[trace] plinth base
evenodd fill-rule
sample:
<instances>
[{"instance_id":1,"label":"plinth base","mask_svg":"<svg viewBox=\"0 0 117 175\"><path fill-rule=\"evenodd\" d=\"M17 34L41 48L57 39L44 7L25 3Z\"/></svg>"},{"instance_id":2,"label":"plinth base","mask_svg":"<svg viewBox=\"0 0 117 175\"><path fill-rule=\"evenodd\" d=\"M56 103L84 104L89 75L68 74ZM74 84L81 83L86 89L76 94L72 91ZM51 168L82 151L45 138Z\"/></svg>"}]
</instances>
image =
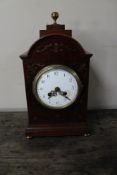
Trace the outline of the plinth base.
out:
<instances>
[{"instance_id":1,"label":"plinth base","mask_svg":"<svg viewBox=\"0 0 117 175\"><path fill-rule=\"evenodd\" d=\"M29 137L40 136L64 136L69 135L67 136L74 135L80 135L78 136L82 135L87 136L90 134L87 123L85 122L80 122L76 123L66 123L60 124L62 123L58 124L59 123L55 124L56 123L52 124L41 124L28 126L28 128L26 130L26 137L27 137L31 138Z\"/></svg>"}]
</instances>

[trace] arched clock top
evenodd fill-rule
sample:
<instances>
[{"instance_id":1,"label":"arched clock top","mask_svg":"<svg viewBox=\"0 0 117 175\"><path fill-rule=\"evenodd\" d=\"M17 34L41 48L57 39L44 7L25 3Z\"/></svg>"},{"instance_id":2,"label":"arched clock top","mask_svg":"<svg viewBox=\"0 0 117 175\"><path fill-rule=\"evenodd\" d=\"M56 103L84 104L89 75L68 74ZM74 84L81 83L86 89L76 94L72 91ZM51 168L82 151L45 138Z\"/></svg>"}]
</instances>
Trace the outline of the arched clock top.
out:
<instances>
[{"instance_id":1,"label":"arched clock top","mask_svg":"<svg viewBox=\"0 0 117 175\"><path fill-rule=\"evenodd\" d=\"M62 35L52 35L45 37L37 41L32 47L29 52L29 54L34 51L34 52L36 51L38 53L45 52L49 52L47 51L56 53L63 52L73 52L78 51L84 53L84 50L80 44L74 39L70 37Z\"/></svg>"},{"instance_id":2,"label":"arched clock top","mask_svg":"<svg viewBox=\"0 0 117 175\"><path fill-rule=\"evenodd\" d=\"M38 40L33 44L27 53L20 56L23 59L35 59L37 56L38 58L42 56L47 57L47 53L49 53L51 55L56 56L58 53L59 57L61 55L66 55L66 53L69 57L71 53L72 54L77 57L84 57L84 58L88 55L90 55L84 49L79 42L72 38L64 35L57 35L53 34L55 35L49 35Z\"/></svg>"},{"instance_id":3,"label":"arched clock top","mask_svg":"<svg viewBox=\"0 0 117 175\"><path fill-rule=\"evenodd\" d=\"M68 58L71 55L75 57L77 57L77 59L86 58L91 56L91 54L86 52L80 43L73 38L72 37L72 30L66 30L64 24L58 24L57 21L59 14L58 12L52 12L51 16L54 22L53 23L53 24L46 25L46 30L40 30L39 35L40 33L40 39L37 40L30 48L28 52L20 56L23 60L32 60L37 58L37 56L39 60L41 56L46 57L47 57L47 55L55 56L55 58L57 54L60 56L64 56L65 54Z\"/></svg>"}]
</instances>

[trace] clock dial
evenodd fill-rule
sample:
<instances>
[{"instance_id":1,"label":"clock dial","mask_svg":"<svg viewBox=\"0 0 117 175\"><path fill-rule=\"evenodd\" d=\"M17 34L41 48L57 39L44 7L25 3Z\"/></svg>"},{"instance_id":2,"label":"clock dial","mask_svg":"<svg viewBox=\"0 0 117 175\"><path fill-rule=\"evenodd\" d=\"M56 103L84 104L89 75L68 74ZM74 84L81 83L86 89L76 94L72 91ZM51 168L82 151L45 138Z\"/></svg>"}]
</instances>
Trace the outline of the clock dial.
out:
<instances>
[{"instance_id":1,"label":"clock dial","mask_svg":"<svg viewBox=\"0 0 117 175\"><path fill-rule=\"evenodd\" d=\"M33 90L34 94L39 102L46 106L50 108L57 109L61 109L69 106L75 101L79 94L80 90L80 84L81 86L80 80L76 73L71 69L68 67L60 65L50 65L52 66L48 66L41 70L36 76L33 83Z\"/></svg>"}]
</instances>

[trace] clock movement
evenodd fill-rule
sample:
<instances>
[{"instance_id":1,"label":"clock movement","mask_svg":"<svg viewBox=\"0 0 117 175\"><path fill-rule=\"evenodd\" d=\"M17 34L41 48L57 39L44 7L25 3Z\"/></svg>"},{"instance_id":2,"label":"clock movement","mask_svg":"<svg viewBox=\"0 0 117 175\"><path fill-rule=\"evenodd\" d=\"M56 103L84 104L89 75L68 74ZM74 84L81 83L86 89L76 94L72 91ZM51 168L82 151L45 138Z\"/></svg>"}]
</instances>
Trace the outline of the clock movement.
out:
<instances>
[{"instance_id":1,"label":"clock movement","mask_svg":"<svg viewBox=\"0 0 117 175\"><path fill-rule=\"evenodd\" d=\"M86 135L90 132L87 123L87 107L88 91L89 71L89 67L90 57L93 55L87 52L86 52L79 42L72 38L72 30L65 30L65 25L57 24L56 21L59 16L57 12L53 12L51 15L55 23L46 26L46 30L40 30L40 38L33 44L31 46L28 52L20 56L23 62L24 73L26 93L27 100L28 116L28 126L26 129L26 134L27 138L35 136L53 136L76 135Z\"/></svg>"}]
</instances>

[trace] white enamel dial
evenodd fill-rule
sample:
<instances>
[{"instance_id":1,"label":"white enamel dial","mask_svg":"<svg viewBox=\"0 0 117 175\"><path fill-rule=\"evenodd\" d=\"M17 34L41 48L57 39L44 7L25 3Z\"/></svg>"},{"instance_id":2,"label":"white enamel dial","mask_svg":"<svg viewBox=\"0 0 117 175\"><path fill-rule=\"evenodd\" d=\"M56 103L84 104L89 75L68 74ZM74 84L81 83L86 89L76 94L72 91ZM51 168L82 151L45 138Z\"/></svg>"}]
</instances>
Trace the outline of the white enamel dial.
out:
<instances>
[{"instance_id":1,"label":"white enamel dial","mask_svg":"<svg viewBox=\"0 0 117 175\"><path fill-rule=\"evenodd\" d=\"M55 109L61 109L69 106L75 101L79 94L80 90L80 83L81 85L79 78L75 72L71 69L68 67L60 65L50 65L52 66L48 66L41 70L36 76L33 83L33 92L38 101L44 105L44 106Z\"/></svg>"}]
</instances>

